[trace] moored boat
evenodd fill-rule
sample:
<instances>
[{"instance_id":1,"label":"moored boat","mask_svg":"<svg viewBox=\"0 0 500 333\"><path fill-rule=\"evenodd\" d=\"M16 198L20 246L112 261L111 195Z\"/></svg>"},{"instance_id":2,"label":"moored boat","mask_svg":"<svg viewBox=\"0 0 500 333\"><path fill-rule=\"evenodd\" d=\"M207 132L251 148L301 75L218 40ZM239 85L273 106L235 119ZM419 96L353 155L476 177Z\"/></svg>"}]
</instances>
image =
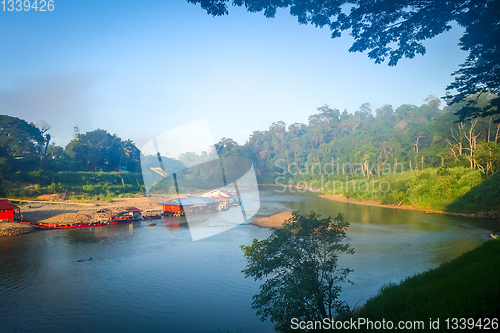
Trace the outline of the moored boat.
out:
<instances>
[{"instance_id":1,"label":"moored boat","mask_svg":"<svg viewBox=\"0 0 500 333\"><path fill-rule=\"evenodd\" d=\"M123 207L121 208L116 208L110 209L106 208L96 211L96 217L97 221L101 222L105 222L109 224L115 224L125 222L130 222L135 221L143 219L140 213L142 211L135 207Z\"/></svg>"},{"instance_id":2,"label":"moored boat","mask_svg":"<svg viewBox=\"0 0 500 333\"><path fill-rule=\"evenodd\" d=\"M147 211L145 215L142 215L143 219L146 220L152 220L161 219L163 215L162 216L162 211L156 210L149 210L151 211Z\"/></svg>"},{"instance_id":3,"label":"moored boat","mask_svg":"<svg viewBox=\"0 0 500 333\"><path fill-rule=\"evenodd\" d=\"M142 217L146 220L150 220L161 219L162 215L160 214L157 214L153 215L145 215Z\"/></svg>"},{"instance_id":4,"label":"moored boat","mask_svg":"<svg viewBox=\"0 0 500 333\"><path fill-rule=\"evenodd\" d=\"M40 229L76 229L93 227L107 225L107 223L103 222L92 222L90 223L76 223L70 224L48 223L29 223Z\"/></svg>"}]
</instances>

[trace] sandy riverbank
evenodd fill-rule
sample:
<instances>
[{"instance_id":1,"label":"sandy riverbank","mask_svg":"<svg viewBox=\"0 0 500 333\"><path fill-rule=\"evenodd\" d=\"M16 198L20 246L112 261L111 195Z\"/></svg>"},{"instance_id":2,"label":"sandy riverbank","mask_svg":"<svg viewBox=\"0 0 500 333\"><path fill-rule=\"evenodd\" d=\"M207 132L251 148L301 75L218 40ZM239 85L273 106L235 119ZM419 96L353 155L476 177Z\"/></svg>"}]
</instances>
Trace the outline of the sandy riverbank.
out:
<instances>
[{"instance_id":1,"label":"sandy riverbank","mask_svg":"<svg viewBox=\"0 0 500 333\"><path fill-rule=\"evenodd\" d=\"M410 206L383 204L379 201L357 201L353 199L348 199L342 196L325 194L321 194L319 197L338 202L360 205L385 208L421 211L430 214L436 213L437 214L443 214L461 216L480 218L498 218L498 216L487 215L483 214L469 214L448 212L436 211L427 209L423 209ZM261 218L250 223L259 227L266 228L281 228L283 222L291 217L292 211L286 211L272 216Z\"/></svg>"},{"instance_id":2,"label":"sandy riverbank","mask_svg":"<svg viewBox=\"0 0 500 333\"><path fill-rule=\"evenodd\" d=\"M292 211L286 211L275 215L258 219L248 224L259 226L257 227L266 228L281 228L284 221L288 219L292 216Z\"/></svg>"},{"instance_id":3,"label":"sandy riverbank","mask_svg":"<svg viewBox=\"0 0 500 333\"><path fill-rule=\"evenodd\" d=\"M10 222L0 222L0 237L4 237L15 236L26 234L36 231L36 229L31 225L27 225L18 223Z\"/></svg>"},{"instance_id":4,"label":"sandy riverbank","mask_svg":"<svg viewBox=\"0 0 500 333\"><path fill-rule=\"evenodd\" d=\"M93 215L96 210L106 208L113 208L134 206L143 211L144 212L152 210L161 210L162 206L153 201L147 197L142 197L138 198L116 198L110 203L99 201L88 202L84 205L69 201L62 203L57 203L41 202L31 203L19 206L21 209L21 213L23 216L23 221L34 222L39 222L66 213L75 213ZM169 197L165 197L165 201L169 199Z\"/></svg>"},{"instance_id":5,"label":"sandy riverbank","mask_svg":"<svg viewBox=\"0 0 500 333\"><path fill-rule=\"evenodd\" d=\"M134 206L143 211L143 214L149 211L156 210L154 211L162 210L162 206L153 201L147 197L142 197L138 198L115 198L112 203L108 203L100 201L87 202L86 204L68 201L60 203L51 203L48 201L43 201L31 202L23 205L19 205L23 217L23 221L30 222L57 222L58 216L61 216L61 222L71 222L66 220L68 216L72 216L93 217L96 210L106 208L113 208ZM0 237L5 236L14 236L28 233L37 230L33 226L17 223L0 222ZM160 201L167 200L176 196L163 196ZM86 217L84 221L70 221L75 223L80 222L88 222Z\"/></svg>"},{"instance_id":6,"label":"sandy riverbank","mask_svg":"<svg viewBox=\"0 0 500 333\"><path fill-rule=\"evenodd\" d=\"M470 214L454 212L447 212L429 209L421 208L411 206L392 204L381 204L381 201L377 201L369 200L360 201L353 199L348 199L341 195L321 194L320 193L319 197L334 201L354 204L359 205L378 207L397 209L411 210L416 211L421 211L430 214L445 214L450 215L470 217L477 218L487 218L500 219L500 212L496 212L493 214L478 213ZM265 184L258 184L261 186L275 186L296 188L296 185L287 185ZM317 189L308 189L318 193L320 191Z\"/></svg>"},{"instance_id":7,"label":"sandy riverbank","mask_svg":"<svg viewBox=\"0 0 500 333\"><path fill-rule=\"evenodd\" d=\"M378 207L396 209L410 210L417 211L421 211L430 214L443 214L460 216L480 218L499 218L495 215L490 215L481 213L473 214L458 213L450 212L446 212L434 210L419 208L411 206L391 204L383 204L379 201L368 200L364 201L359 201L352 199L348 199L342 196L338 195L325 194L321 194L319 197L338 202L342 202L347 203L359 205Z\"/></svg>"}]
</instances>

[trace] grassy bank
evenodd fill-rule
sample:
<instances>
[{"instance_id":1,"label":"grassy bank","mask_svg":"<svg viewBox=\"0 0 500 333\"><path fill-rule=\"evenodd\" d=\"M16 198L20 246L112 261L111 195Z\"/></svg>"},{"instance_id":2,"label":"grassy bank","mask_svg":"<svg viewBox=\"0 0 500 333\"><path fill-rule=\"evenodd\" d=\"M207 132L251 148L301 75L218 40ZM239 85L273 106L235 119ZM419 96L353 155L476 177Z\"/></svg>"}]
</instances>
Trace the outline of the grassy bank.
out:
<instances>
[{"instance_id":1,"label":"grassy bank","mask_svg":"<svg viewBox=\"0 0 500 333\"><path fill-rule=\"evenodd\" d=\"M383 204L405 205L427 210L474 214L472 213L496 214L500 213L500 174L496 174L490 178L486 177L479 171L464 167L446 168L440 167L438 168L428 168L421 171L416 170L387 175L372 176L368 179L360 175L350 174L346 182L346 175L330 175L322 181L314 181L313 177L300 181L300 176L294 179L295 184L319 189L323 183L323 191L327 194L341 195L346 198L360 201L367 200L379 201Z\"/></svg>"},{"instance_id":2,"label":"grassy bank","mask_svg":"<svg viewBox=\"0 0 500 333\"><path fill-rule=\"evenodd\" d=\"M144 191L144 187L141 173L107 172L71 172L67 171L59 172L48 172L41 170L37 170L24 173L18 172L11 176L8 183L4 183L3 196L11 198L33 198L47 194L66 194L66 199L81 200L88 200L97 199L104 200L116 197L131 197L136 196Z\"/></svg>"},{"instance_id":3,"label":"grassy bank","mask_svg":"<svg viewBox=\"0 0 500 333\"><path fill-rule=\"evenodd\" d=\"M449 262L442 264L437 268L410 277L396 285L389 285L381 289L378 295L372 298L358 311L354 311L353 320L364 318L374 321L380 321L384 320L396 323L400 321L423 321L425 325L425 331L452 331L446 327L446 318L473 318L476 325L479 318L500 319L500 240L492 240L486 242L481 246ZM429 318L434 321L439 318L440 324L440 330L429 330ZM479 331L477 326L471 326L470 331ZM489 331L496 331L490 325Z\"/></svg>"}]
</instances>

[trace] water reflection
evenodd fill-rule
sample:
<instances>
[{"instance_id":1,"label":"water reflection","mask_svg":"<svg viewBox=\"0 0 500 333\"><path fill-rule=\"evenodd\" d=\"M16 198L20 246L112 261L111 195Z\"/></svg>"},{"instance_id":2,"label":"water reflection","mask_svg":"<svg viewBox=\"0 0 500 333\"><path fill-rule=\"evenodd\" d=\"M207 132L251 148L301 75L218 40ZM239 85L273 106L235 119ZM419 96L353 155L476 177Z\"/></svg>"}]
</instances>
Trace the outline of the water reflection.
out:
<instances>
[{"instance_id":1,"label":"water reflection","mask_svg":"<svg viewBox=\"0 0 500 333\"><path fill-rule=\"evenodd\" d=\"M247 264L238 246L250 244L253 238L262 239L269 236L271 231L248 225L241 225L212 237L193 242L185 219L166 217L155 221L155 226L145 228L146 221L74 230L42 231L29 235L0 239L0 325L8 331L150 331L189 332L193 331L214 332L228 331L261 332L272 331L271 323L261 323L251 308L252 296L258 292L259 283L245 278L240 272ZM479 245L487 239L492 221L469 218L346 204L323 199L312 193L275 193L274 188L262 188L261 193L261 209L255 218L272 215L287 210L316 211L324 216L336 216L340 211L351 224L347 239L356 250L356 254L340 257L339 266L355 269L350 278L355 284L345 286L342 296L351 306L362 303L377 292L382 285L389 282L397 282L406 277L433 267Z\"/></svg>"}]
</instances>

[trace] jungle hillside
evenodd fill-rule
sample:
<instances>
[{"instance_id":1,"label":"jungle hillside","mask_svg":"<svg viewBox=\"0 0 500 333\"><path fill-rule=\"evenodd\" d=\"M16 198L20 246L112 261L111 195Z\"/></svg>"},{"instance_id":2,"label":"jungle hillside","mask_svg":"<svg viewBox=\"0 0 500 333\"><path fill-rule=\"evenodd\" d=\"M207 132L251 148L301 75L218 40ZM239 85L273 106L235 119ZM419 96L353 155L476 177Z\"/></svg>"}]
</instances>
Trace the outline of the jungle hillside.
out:
<instances>
[{"instance_id":1,"label":"jungle hillside","mask_svg":"<svg viewBox=\"0 0 500 333\"><path fill-rule=\"evenodd\" d=\"M387 104L373 110L369 103L362 104L357 111L351 112L324 105L308 118L308 123L294 123L288 125L281 121L272 123L268 130L254 131L242 146L230 138L223 138L215 145L219 156L247 156L254 164L259 183L282 187L286 186L336 195L349 199L378 201L383 204L405 205L428 210L495 215L500 209L500 184L498 172L500 168L500 115L494 115L462 121L458 115L471 98L481 107L488 107L497 95L483 93L441 108L441 99L431 95L419 106L406 104L395 107ZM42 121L35 124L18 118L2 115L0 119L0 195L4 197L36 197L47 194L63 194L65 199L83 200L92 199L108 200L116 196L135 196L144 192L139 151L133 141L119 138L103 129L82 133L75 126L73 139L63 148L50 141L50 125ZM176 160L162 157L166 165L176 165L191 157L192 153L187 153Z\"/></svg>"}]
</instances>

